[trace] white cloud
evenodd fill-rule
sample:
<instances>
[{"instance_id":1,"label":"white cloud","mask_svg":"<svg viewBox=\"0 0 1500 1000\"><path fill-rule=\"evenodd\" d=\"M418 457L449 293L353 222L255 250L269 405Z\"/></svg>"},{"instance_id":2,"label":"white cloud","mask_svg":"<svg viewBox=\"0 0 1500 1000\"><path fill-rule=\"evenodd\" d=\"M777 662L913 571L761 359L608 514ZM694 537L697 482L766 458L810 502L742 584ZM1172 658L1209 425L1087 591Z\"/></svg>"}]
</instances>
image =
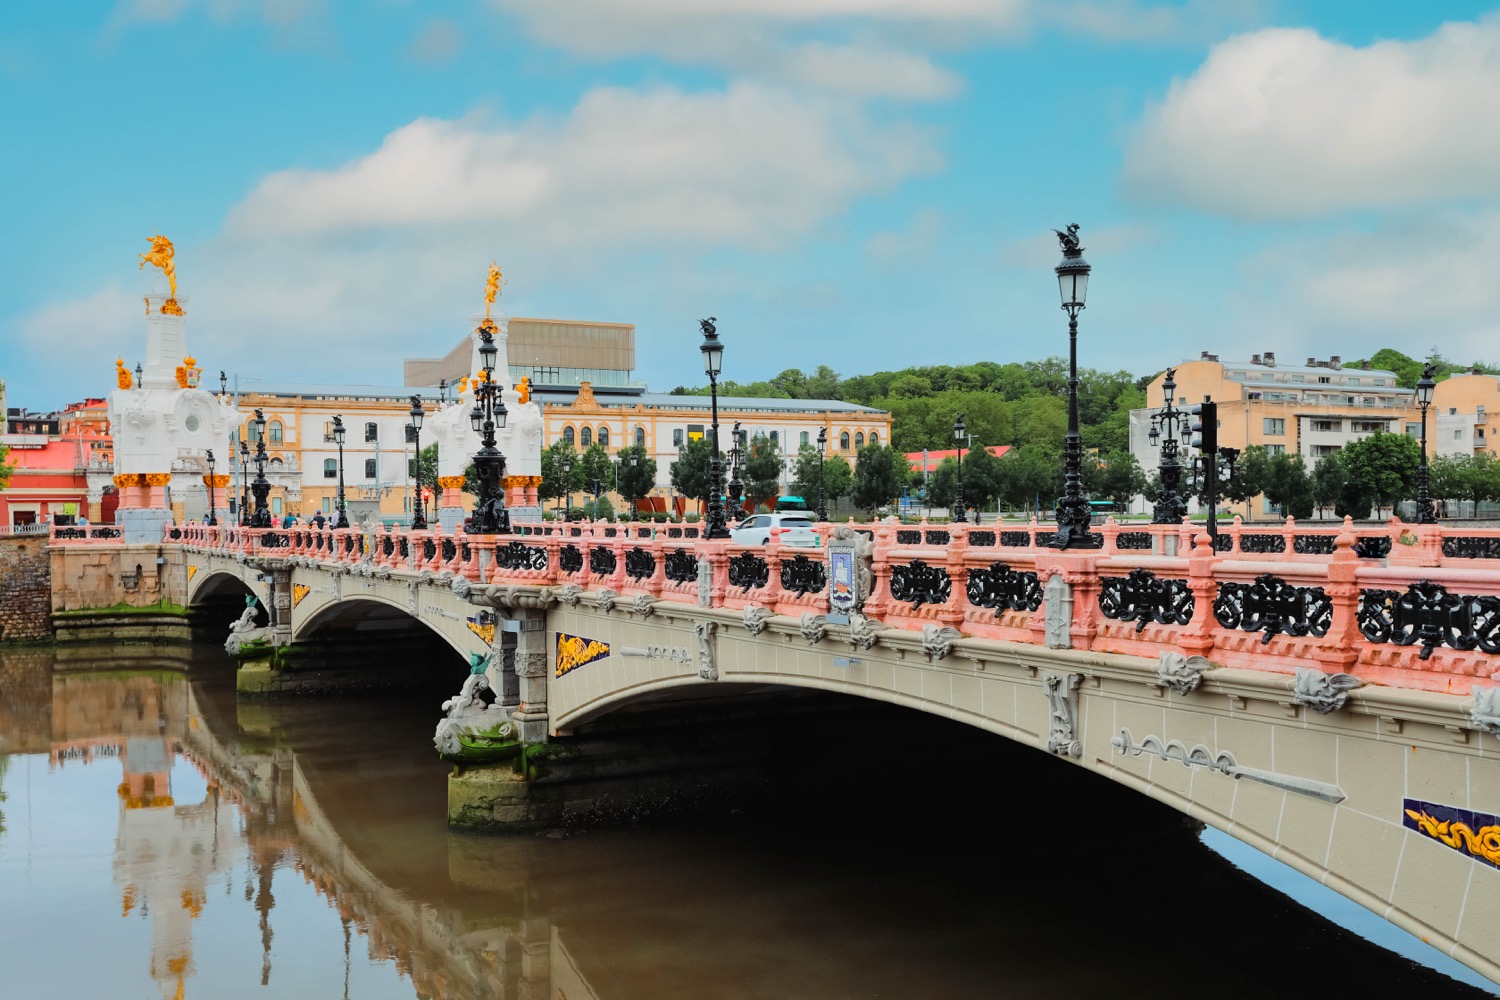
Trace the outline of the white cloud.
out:
<instances>
[{"instance_id":1,"label":"white cloud","mask_svg":"<svg viewBox=\"0 0 1500 1000\"><path fill-rule=\"evenodd\" d=\"M1447 25L1417 42L1388 41L1358 48L1325 39L1307 29L1272 29L1239 36L1215 46L1196 74L1174 83L1163 104L1150 109L1129 144L1123 169L1126 190L1146 200L1179 204L1238 218L1299 218L1363 209L1437 202L1500 194L1500 101L1500 18Z\"/></svg>"},{"instance_id":2,"label":"white cloud","mask_svg":"<svg viewBox=\"0 0 1500 1000\"><path fill-rule=\"evenodd\" d=\"M463 39L460 30L454 21L444 18L430 20L418 33L408 48L408 56L421 63L436 64L449 62L462 50Z\"/></svg>"},{"instance_id":3,"label":"white cloud","mask_svg":"<svg viewBox=\"0 0 1500 1000\"><path fill-rule=\"evenodd\" d=\"M141 294L111 283L84 298L42 307L21 320L18 340L23 350L39 360L57 360L59 345L65 345L66 355L72 358L107 359L111 365L122 345L133 342L132 334L144 323L145 307ZM127 366L135 363L127 357ZM70 378L77 381L75 372Z\"/></svg>"}]
</instances>

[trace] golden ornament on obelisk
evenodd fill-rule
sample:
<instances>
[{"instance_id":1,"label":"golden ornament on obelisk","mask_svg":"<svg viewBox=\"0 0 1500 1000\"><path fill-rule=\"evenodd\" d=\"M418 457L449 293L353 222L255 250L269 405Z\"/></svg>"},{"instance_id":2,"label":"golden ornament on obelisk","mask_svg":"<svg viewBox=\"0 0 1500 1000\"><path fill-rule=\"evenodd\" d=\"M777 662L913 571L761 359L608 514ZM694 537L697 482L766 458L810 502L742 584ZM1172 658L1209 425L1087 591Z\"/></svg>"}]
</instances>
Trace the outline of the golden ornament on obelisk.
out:
<instances>
[{"instance_id":1,"label":"golden ornament on obelisk","mask_svg":"<svg viewBox=\"0 0 1500 1000\"><path fill-rule=\"evenodd\" d=\"M484 326L488 327L492 325L491 315L491 308L496 298L501 292L501 287L504 283L501 270L495 261L489 266L484 296L486 304Z\"/></svg>"},{"instance_id":2,"label":"golden ornament on obelisk","mask_svg":"<svg viewBox=\"0 0 1500 1000\"><path fill-rule=\"evenodd\" d=\"M175 267L173 260L175 253L173 245L167 237L159 235L147 237L152 247L147 253L139 255L138 269L143 269L146 264L150 264L161 269L169 281L169 296L160 309L163 314L180 316L185 314L175 299L176 288Z\"/></svg>"}]
</instances>

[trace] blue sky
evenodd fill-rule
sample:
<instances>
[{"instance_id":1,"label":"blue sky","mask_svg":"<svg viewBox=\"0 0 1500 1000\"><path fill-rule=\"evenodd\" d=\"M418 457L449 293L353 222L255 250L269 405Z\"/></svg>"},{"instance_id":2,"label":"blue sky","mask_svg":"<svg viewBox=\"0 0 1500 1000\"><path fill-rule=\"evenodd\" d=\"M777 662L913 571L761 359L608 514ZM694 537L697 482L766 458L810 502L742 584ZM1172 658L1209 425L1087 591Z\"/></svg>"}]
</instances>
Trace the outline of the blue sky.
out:
<instances>
[{"instance_id":1,"label":"blue sky","mask_svg":"<svg viewBox=\"0 0 1500 1000\"><path fill-rule=\"evenodd\" d=\"M1095 274L1079 340L1082 365L1147 374L1205 349L1232 358L1273 349L1288 358L1367 355L1382 346L1494 362L1500 252L1500 17L1483 4L1248 0L546 0L73 0L9 6L0 20L0 198L10 246L0 278L0 369L14 406L49 407L109 389L116 355L133 364L144 350L143 294L164 284L135 263L154 231L173 238L191 348L203 366L251 377L399 382L402 356L442 354L470 328L492 258L505 269L507 314L637 323L638 373L656 388L700 383L697 318L715 314L726 345L725 376L745 382L824 363L847 375L916 364L1030 360L1067 352L1051 269L1059 256L1050 229L1078 221Z\"/></svg>"}]
</instances>

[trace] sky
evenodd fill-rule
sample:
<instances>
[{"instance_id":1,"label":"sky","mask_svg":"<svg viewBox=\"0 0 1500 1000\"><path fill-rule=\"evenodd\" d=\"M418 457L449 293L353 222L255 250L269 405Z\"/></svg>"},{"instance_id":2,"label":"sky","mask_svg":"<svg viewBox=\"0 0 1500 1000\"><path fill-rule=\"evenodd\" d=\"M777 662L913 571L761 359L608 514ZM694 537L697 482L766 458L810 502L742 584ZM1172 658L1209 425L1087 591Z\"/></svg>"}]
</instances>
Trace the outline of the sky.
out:
<instances>
[{"instance_id":1,"label":"sky","mask_svg":"<svg viewBox=\"0 0 1500 1000\"><path fill-rule=\"evenodd\" d=\"M399 384L404 356L441 356L471 329L492 259L505 270L505 314L637 324L637 376L655 389L701 384L699 318L717 316L726 378L745 383L825 363L846 376L915 365L1026 361L1067 354L1067 330L1052 271L1060 256L1054 230L1076 222L1094 272L1079 337L1080 366L1146 375L1206 350L1232 360L1271 350L1288 359L1367 356L1381 347L1495 363L1500 322L1500 11L1481 3L1296 0L72 0L6 5L0 25L0 209L9 243L0 272L0 370L11 404L46 410L111 388L116 356L132 367L145 351L144 293L166 290L160 272L136 264L155 232L172 238L190 348L204 369L248 378Z\"/></svg>"}]
</instances>

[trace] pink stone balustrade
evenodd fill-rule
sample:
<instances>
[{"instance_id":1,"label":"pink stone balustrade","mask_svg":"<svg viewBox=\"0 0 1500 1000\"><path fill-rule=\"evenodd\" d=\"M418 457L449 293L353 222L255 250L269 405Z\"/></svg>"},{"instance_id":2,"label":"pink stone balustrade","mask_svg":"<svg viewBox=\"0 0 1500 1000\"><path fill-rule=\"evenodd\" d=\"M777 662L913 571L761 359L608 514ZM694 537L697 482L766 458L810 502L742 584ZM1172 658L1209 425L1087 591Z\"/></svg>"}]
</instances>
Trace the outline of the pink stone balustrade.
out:
<instances>
[{"instance_id":1,"label":"pink stone balustrade","mask_svg":"<svg viewBox=\"0 0 1500 1000\"><path fill-rule=\"evenodd\" d=\"M1104 541L1100 549L1056 550L1045 544L1053 530L1045 525L875 524L852 526L870 537L872 584L863 612L890 628L917 630L928 624L951 626L966 635L1039 646L1046 637L1046 603L1039 599L1049 580L1059 575L1071 588L1070 640L1074 648L1155 658L1164 652L1197 653L1223 665L1285 673L1300 667L1351 673L1373 683L1463 694L1474 681L1494 681L1500 661L1500 530L1441 525L1324 523L1223 524L1215 547L1200 525L1124 525L1109 519L1095 529ZM810 587L807 581L827 578L827 543L836 525L818 525L818 547L746 546L694 537L697 526L576 522L530 525L502 536L476 536L433 529L254 529L196 524L168 527L163 540L200 551L342 563L366 562L398 572L452 573L480 583L611 589L620 595L698 604L698 560L709 561L711 605L738 610L754 606L787 616L828 613L827 587ZM1409 644L1370 640L1361 629L1361 609L1373 591L1406 595L1416 585L1444 587L1458 617L1435 632L1402 636ZM1225 626L1214 609L1227 592L1265 586L1323 609L1310 620L1289 619ZM1134 575L1138 584L1174 587L1177 605L1119 609L1100 603L1107 591L1116 601ZM118 536L94 537L53 529L56 545L121 544Z\"/></svg>"}]
</instances>

